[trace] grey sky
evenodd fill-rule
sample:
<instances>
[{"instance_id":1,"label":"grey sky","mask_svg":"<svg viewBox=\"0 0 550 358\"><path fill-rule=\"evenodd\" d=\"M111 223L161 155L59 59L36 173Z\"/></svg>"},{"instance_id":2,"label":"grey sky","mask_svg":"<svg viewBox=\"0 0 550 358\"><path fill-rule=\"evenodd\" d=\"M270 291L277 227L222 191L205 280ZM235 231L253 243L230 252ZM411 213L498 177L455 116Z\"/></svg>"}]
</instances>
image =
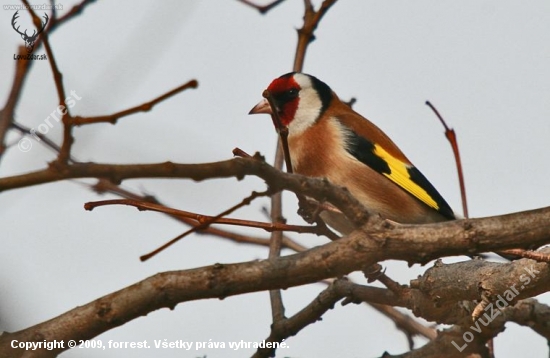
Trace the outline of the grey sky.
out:
<instances>
[{"instance_id":1,"label":"grey sky","mask_svg":"<svg viewBox=\"0 0 550 358\"><path fill-rule=\"evenodd\" d=\"M424 102L429 99L457 132L463 160L471 217L488 216L548 206L550 199L548 154L550 129L550 3L546 1L379 1L341 0L325 16L307 55L304 69L329 84L343 99L358 98L354 108L386 131L456 210L461 211L454 161L440 124ZM74 156L80 160L115 163L202 162L228 159L236 145L249 153L259 151L272 161L276 137L268 116L246 116L272 79L291 70L296 42L295 28L302 25L303 1L289 0L264 16L236 1L99 1L50 37L66 88L82 97L71 110L80 116L108 114L145 102L195 77L200 85L156 106L153 111L121 119L117 125L101 124L75 129ZM81 185L89 180L47 184L0 194L0 221L4 250L0 251L0 330L15 331L45 320L162 271L265 258L268 250L194 235L144 264L137 258L184 231L184 227L163 215L122 207L108 207L85 212L82 203L104 199ZM111 340L260 341L268 337L271 314L267 292L237 297L180 304L174 311L160 310L97 337L105 342ZM389 320L364 305L337 306L320 321L288 340L289 349L277 352L280 357L367 357L407 351L407 341ZM197 182L178 180L135 180L123 182L125 187L150 193L176 208L215 215L264 185L258 179ZM17 120L30 127L38 127L57 106L56 94L48 62L35 61L17 110ZM495 341L497 357L517 357L529 346L535 358L549 356L545 340L528 329L511 324ZM1 161L1 177L43 168L56 155L35 141L29 152L17 150L18 135L13 133L8 137L13 145ZM172 350L95 351L71 350L62 357L150 357L152 352L158 357L249 357L254 350L202 350L185 353ZM12 10L0 10L0 98L7 98L14 72L13 55L23 40L11 29ZM288 316L309 303L324 286L318 284L283 291ZM423 271L424 267L385 262L389 275L403 284ZM260 210L267 200L259 200L235 215L265 221ZM293 223L300 223L293 195L285 195L285 214ZM47 135L59 143L62 133L62 125L54 125ZM324 243L318 238L299 238L307 246ZM263 237L268 235L254 230L241 230ZM74 2L63 2L65 13ZM17 4L17 0L2 0L2 4ZM540 301L550 303L547 294Z\"/></svg>"}]
</instances>

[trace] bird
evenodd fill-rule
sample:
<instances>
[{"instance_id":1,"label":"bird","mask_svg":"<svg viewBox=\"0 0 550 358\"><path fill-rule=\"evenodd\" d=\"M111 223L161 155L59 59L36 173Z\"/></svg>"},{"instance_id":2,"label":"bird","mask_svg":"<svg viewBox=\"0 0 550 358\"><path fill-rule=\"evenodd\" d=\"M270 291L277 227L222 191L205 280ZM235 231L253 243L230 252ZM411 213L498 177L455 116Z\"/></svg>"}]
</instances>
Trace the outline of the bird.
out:
<instances>
[{"instance_id":1,"label":"bird","mask_svg":"<svg viewBox=\"0 0 550 358\"><path fill-rule=\"evenodd\" d=\"M345 187L371 213L401 224L418 224L442 222L456 219L455 213L431 183L411 162L393 141L376 125L352 109L349 105L342 101L326 83L311 75L298 72L290 72L273 80L267 88L272 99L273 109L265 98L250 110L249 114L272 114L277 111L282 125L288 129L288 144L293 172L306 176L325 178L335 185ZM333 228L343 234L348 234L356 228L337 210L323 210L320 215L323 220Z\"/></svg>"}]
</instances>

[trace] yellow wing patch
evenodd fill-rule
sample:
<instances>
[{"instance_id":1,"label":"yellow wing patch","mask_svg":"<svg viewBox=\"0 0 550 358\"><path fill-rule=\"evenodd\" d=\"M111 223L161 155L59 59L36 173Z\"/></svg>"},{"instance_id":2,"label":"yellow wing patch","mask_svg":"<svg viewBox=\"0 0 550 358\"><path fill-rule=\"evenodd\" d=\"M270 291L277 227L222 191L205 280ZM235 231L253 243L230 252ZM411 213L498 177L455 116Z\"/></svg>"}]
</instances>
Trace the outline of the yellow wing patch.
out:
<instances>
[{"instance_id":1,"label":"yellow wing patch","mask_svg":"<svg viewBox=\"0 0 550 358\"><path fill-rule=\"evenodd\" d=\"M390 169L390 173L381 173L385 176L411 194L429 206L437 210L441 209L438 204L430 194L422 187L413 181L409 173L410 166L397 159L390 154L379 145L375 144L374 147L374 154L386 162Z\"/></svg>"}]
</instances>

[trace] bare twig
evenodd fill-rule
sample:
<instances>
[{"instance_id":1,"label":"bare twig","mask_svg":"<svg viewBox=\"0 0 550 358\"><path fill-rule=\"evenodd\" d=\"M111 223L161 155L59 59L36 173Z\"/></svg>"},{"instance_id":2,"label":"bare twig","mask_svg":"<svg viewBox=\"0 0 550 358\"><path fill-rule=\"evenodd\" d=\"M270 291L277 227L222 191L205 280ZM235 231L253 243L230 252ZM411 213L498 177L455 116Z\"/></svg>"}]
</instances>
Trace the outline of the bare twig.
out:
<instances>
[{"instance_id":1,"label":"bare twig","mask_svg":"<svg viewBox=\"0 0 550 358\"><path fill-rule=\"evenodd\" d=\"M6 149L5 138L8 131L13 120L16 106L17 106L24 83L27 77L26 75L30 66L33 62L26 59L23 59L16 61L16 68L12 86L6 102L0 112L0 159L1 159ZM26 50L24 46L20 46L18 51L19 55L25 54Z\"/></svg>"},{"instance_id":2,"label":"bare twig","mask_svg":"<svg viewBox=\"0 0 550 358\"><path fill-rule=\"evenodd\" d=\"M250 202L256 198L268 195L272 192L268 190L264 192L252 192L252 194L246 198L245 198L239 203L217 215L206 220L202 222L197 226L193 227L182 234L176 237L160 247L147 254L141 256L140 259L141 261L145 261L151 258L164 250L183 238L190 234L208 227L212 224L215 223L225 216L229 215L236 210L242 207L250 204Z\"/></svg>"},{"instance_id":3,"label":"bare twig","mask_svg":"<svg viewBox=\"0 0 550 358\"><path fill-rule=\"evenodd\" d=\"M274 167L278 169L282 169L283 157L288 172L292 174L293 170L288 143L288 128L283 125L279 117L278 111L269 90L265 90L263 95L267 100L273 110L271 116L275 127L279 136L276 151L276 157ZM284 308L280 291L270 291L271 302L272 308L273 324L276 324L284 319ZM282 197L279 192L272 196L271 209L272 222L276 223L282 221ZM278 232L274 232L271 237L272 241L270 247L269 258L272 259L279 256L281 247L282 233ZM294 67L294 71L301 71L307 46L298 46L297 51L296 58L300 57L302 61L299 63L295 61ZM240 0L244 3L258 9L262 14L283 1L276 1L264 7L260 7L247 0ZM329 230L321 219L317 217L318 224L317 227L330 237L333 237L333 233ZM311 8L306 0L306 15L303 21L308 22L307 13ZM300 194L296 194L300 203L305 203L305 198ZM234 151L235 155L241 155L246 153L239 151ZM309 30L311 36L316 26L316 24ZM308 20L318 23L320 17L316 20ZM304 28L309 25L304 24Z\"/></svg>"},{"instance_id":4,"label":"bare twig","mask_svg":"<svg viewBox=\"0 0 550 358\"><path fill-rule=\"evenodd\" d=\"M6 103L0 112L0 159L4 153L6 148L5 143L5 137L14 117L14 111L20 97L24 82L27 76L29 70L33 63L34 62L24 59L17 60L15 74L11 90ZM76 5L66 14L60 18L53 16L42 35L50 34L54 31L61 25L77 16L89 5L96 0L83 0L82 2ZM35 43L35 49L38 49L42 43L43 36L40 36ZM24 55L26 51L24 46L20 46L18 53L20 55ZM33 16L33 22L36 20Z\"/></svg>"},{"instance_id":5,"label":"bare twig","mask_svg":"<svg viewBox=\"0 0 550 358\"><path fill-rule=\"evenodd\" d=\"M282 124L277 107L271 94L269 90L265 89L263 93L263 97L267 99L272 109L272 113L271 116L275 127L279 135L280 141L279 141L282 147L282 151L284 155L285 164L288 173L292 173L293 171L288 141L288 128ZM281 155L278 152L277 155Z\"/></svg>"},{"instance_id":6,"label":"bare twig","mask_svg":"<svg viewBox=\"0 0 550 358\"><path fill-rule=\"evenodd\" d=\"M323 291L309 304L293 316L287 319L282 319L272 324L270 336L265 339L266 342L281 343L286 339L299 333L303 328L320 320L323 315L329 310L332 309L337 302L344 297L344 296L337 286L338 281L336 281ZM274 347L259 348L252 357L255 358L273 357L276 350L275 346Z\"/></svg>"},{"instance_id":7,"label":"bare twig","mask_svg":"<svg viewBox=\"0 0 550 358\"><path fill-rule=\"evenodd\" d=\"M61 121L63 124L63 140L56 164L62 165L66 165L69 159L72 145L74 141L74 137L72 135L72 125L68 119L71 115L68 107L64 106L66 97L66 93L63 82L63 78L56 61L49 41L48 32L44 32L41 36L48 58L52 72L57 93L58 99L58 114L61 107L65 109L60 111ZM22 0L29 10L36 26L39 27L41 23L40 19L30 6L27 0Z\"/></svg>"},{"instance_id":8,"label":"bare twig","mask_svg":"<svg viewBox=\"0 0 550 358\"><path fill-rule=\"evenodd\" d=\"M275 324L285 318L285 308L283 303L281 290L270 290L270 299L272 315L272 323ZM282 192L278 192L271 196L271 209L270 214L272 223L276 224L285 223L282 211ZM276 231L271 234L268 259L273 259L280 256L283 237L283 231ZM281 168L283 163L283 156L280 150L276 150L276 154L274 162L274 168Z\"/></svg>"},{"instance_id":9,"label":"bare twig","mask_svg":"<svg viewBox=\"0 0 550 358\"><path fill-rule=\"evenodd\" d=\"M47 340L90 339L110 329L160 308L173 307L183 302L208 298L222 298L241 294L295 286L319 281L326 278L341 276L361 268L365 263L398 257L403 250L408 251L419 259L423 259L420 253L402 246L418 239L418 231L422 231L423 226L410 226L408 232L411 236L404 240L395 239L393 232L385 233L387 245L380 251L378 243L366 237L355 235L299 254L265 260L226 265L220 264L188 270L161 273L114 293L108 295L33 327L14 333L6 333L0 336L0 352L7 352L13 339L24 341ZM479 260L471 260L462 263L447 265L449 269L455 268L452 280L456 283L455 275L460 275L464 265L470 265L474 261L480 261L475 264L489 268L493 276L478 271L479 276L471 279L472 283L481 278L497 284L502 280L508 281L510 272L509 267L518 265L517 270L525 272L521 265L529 267L528 262L499 264L500 270L491 270L495 263ZM548 334L544 324L547 320L548 309L534 310L529 305L524 309L514 311L516 321L526 324L537 322L536 327L544 334ZM318 305L314 302L310 305L312 314L304 310L305 315L298 314L295 319L306 324L298 323L286 331L283 322L281 332L290 332L298 327L307 325L320 312L331 308L328 302L337 300L324 298ZM449 240L449 237L434 236L427 239L426 254L433 255L441 250L441 246L447 245L455 248L461 245L460 240ZM548 289L550 271L546 267L537 277L544 287L533 285L533 291L524 291L519 294L532 295ZM368 288L373 298L396 297L390 291L377 288ZM471 289L461 291L461 297L456 297L454 301L461 299L475 299L478 295L476 283ZM497 238L505 226L489 225L485 234ZM341 292L324 291L332 297L354 294L355 288L344 287ZM488 334L493 335L499 332L499 326L490 326ZM528 231L532 224L523 220L522 230ZM424 278L427 284L437 283L427 274ZM432 309L439 310L430 299L426 299ZM446 284L447 296L452 295ZM455 225L454 221L442 225ZM457 351L448 341L451 350ZM435 344L442 336L437 335ZM507 310L516 310L511 305ZM432 337L436 332L431 328ZM334 286L340 286L341 280ZM407 325L411 322L400 322ZM306 319L298 320L298 316ZM61 349L53 352L60 353Z\"/></svg>"},{"instance_id":10,"label":"bare twig","mask_svg":"<svg viewBox=\"0 0 550 358\"><path fill-rule=\"evenodd\" d=\"M52 20L51 26L49 30L50 33L55 30L55 28L61 25L65 22L69 20L82 13L87 6L95 2L97 0L83 0L78 4L74 5L69 12L68 12L63 16L59 18L54 17Z\"/></svg>"},{"instance_id":11,"label":"bare twig","mask_svg":"<svg viewBox=\"0 0 550 358\"><path fill-rule=\"evenodd\" d=\"M347 192L323 180L284 173L254 158L237 158L221 162L198 164L177 164L171 163L122 165L87 163L70 164L61 172L49 168L39 171L0 179L0 191L10 188L21 187L71 178L109 178L112 182L119 183L124 179L135 178L187 178L195 180L230 177L242 178L247 175L254 175L263 179L275 190L287 189L303 195L330 202L340 210L356 225L360 227L370 220L379 220L375 217L370 217L361 204ZM433 225L421 225L422 230L433 230L468 227L468 234L458 241L463 245L461 251L448 250L446 254L471 254L502 249L533 247L539 247L547 243L548 223L534 221L536 217L549 209L541 209L524 213L523 220L530 220L530 228L522 234L522 240L509 241L510 233L503 229L500 236L494 238L495 242L490 245L484 233L486 228L476 227L477 219L459 220ZM400 225L384 222L394 232L407 229L411 225ZM520 223L515 221L521 214L502 216L501 221L514 220L513 226L520 227ZM408 251L423 252L423 248L412 241L409 247L402 246ZM544 233L542 238L534 233ZM434 258L426 256L426 261ZM418 241L422 242L421 235Z\"/></svg>"},{"instance_id":12,"label":"bare twig","mask_svg":"<svg viewBox=\"0 0 550 358\"><path fill-rule=\"evenodd\" d=\"M309 178L283 173L265 163L255 156L251 158L235 158L230 160L214 163L192 164L177 164L169 162L154 164L141 164L119 165L114 164L78 163L70 164L61 171L49 168L33 172L0 179L0 191L61 180L79 178L105 178L114 183L119 183L125 179L142 177L157 178L187 178L199 181L207 179L233 177L241 178L247 175L257 175L268 181L275 191L282 189L281 185L292 184L292 191L321 200L327 200L343 212L351 221L360 226L368 220L369 216L361 204L346 191L335 187L327 181L316 178ZM319 192L314 191L309 185L319 188Z\"/></svg>"},{"instance_id":13,"label":"bare twig","mask_svg":"<svg viewBox=\"0 0 550 358\"><path fill-rule=\"evenodd\" d=\"M285 231L289 231L301 233L315 233L315 227L309 226L290 225L282 223L267 223L248 220L235 219L222 217L216 217L170 208L163 205L142 201L130 199L112 199L110 200L88 202L84 204L85 210L91 211L97 207L115 205L126 205L135 207L140 211L145 210L159 212L173 216L183 218L188 218L193 220L195 224L221 224L239 226L258 228L262 229L268 232Z\"/></svg>"},{"instance_id":14,"label":"bare twig","mask_svg":"<svg viewBox=\"0 0 550 358\"><path fill-rule=\"evenodd\" d=\"M248 157L248 158L252 157L251 155L247 153L243 150L237 147L235 148L234 148L232 152L234 156L246 158ZM277 167L276 165L275 167Z\"/></svg>"},{"instance_id":15,"label":"bare twig","mask_svg":"<svg viewBox=\"0 0 550 358\"><path fill-rule=\"evenodd\" d=\"M14 129L25 135L30 135L38 137L42 143L56 153L59 153L61 148L53 141L43 134L39 132L31 132L31 129L15 121L13 121L11 125ZM69 156L69 161L73 163L79 162L72 156Z\"/></svg>"},{"instance_id":16,"label":"bare twig","mask_svg":"<svg viewBox=\"0 0 550 358\"><path fill-rule=\"evenodd\" d=\"M91 117L85 117L77 116L73 117L71 123L77 126L96 123L107 123L116 124L117 120L123 117L140 112L145 112L149 111L157 104L189 88L198 88L198 81L193 79L182 85L150 101L128 109L110 115Z\"/></svg>"},{"instance_id":17,"label":"bare twig","mask_svg":"<svg viewBox=\"0 0 550 358\"><path fill-rule=\"evenodd\" d=\"M433 328L427 327L413 318L399 311L392 306L404 307L414 311L419 306L429 307L433 310L434 306L433 301L428 299L418 292L410 289L403 289L399 295L390 290L381 288L361 285L355 283L351 280L346 281L340 280L338 284L339 289L346 297L342 304L355 303L364 302L382 314L394 321L398 329L402 330L409 340L412 349L412 336L419 335L431 340L435 339L437 335L437 331Z\"/></svg>"},{"instance_id":18,"label":"bare twig","mask_svg":"<svg viewBox=\"0 0 550 358\"><path fill-rule=\"evenodd\" d=\"M142 195L134 193L130 191L101 178L96 184L92 186L92 189L98 193L102 193L109 192L124 198L166 206L164 205L154 197L150 195ZM270 246L270 240L262 238L245 235L210 226L197 232L197 234L208 234L227 239L240 243L266 246ZM305 251L307 248L297 243L293 240L283 235L283 246L296 252ZM196 221L190 218L174 215L166 214L182 223L192 226L196 225Z\"/></svg>"},{"instance_id":19,"label":"bare twig","mask_svg":"<svg viewBox=\"0 0 550 358\"><path fill-rule=\"evenodd\" d=\"M502 250L498 252L498 254L507 256L516 257L526 258L534 260L540 262L545 262L550 263L550 254L548 253L536 252L528 250L518 249L510 249L506 250Z\"/></svg>"},{"instance_id":20,"label":"bare twig","mask_svg":"<svg viewBox=\"0 0 550 358\"><path fill-rule=\"evenodd\" d=\"M314 40L314 32L323 16L325 15L328 10L337 0L324 0L318 11L315 11L310 0L304 0L305 7L304 24L302 28L297 30L298 32L298 41L295 59L293 67L296 72L302 71L306 52L308 45Z\"/></svg>"},{"instance_id":21,"label":"bare twig","mask_svg":"<svg viewBox=\"0 0 550 358\"><path fill-rule=\"evenodd\" d=\"M465 182L462 167L457 138L454 129L449 128L437 109L428 101L426 101L426 105L428 105L436 115L444 127L446 136L451 145L455 159L457 171L458 175L463 209L463 214L465 218L469 218L468 212L468 208L466 196ZM508 250L504 250L497 253L506 257L516 257L531 258L540 261L550 262L550 255L546 255L538 253L530 252L520 249L512 249Z\"/></svg>"},{"instance_id":22,"label":"bare twig","mask_svg":"<svg viewBox=\"0 0 550 358\"><path fill-rule=\"evenodd\" d=\"M459 181L461 197L463 210L463 214L465 218L469 217L464 177L462 167L459 149L455 131L451 128L449 128L437 109L432 105L430 101L426 101L426 105L430 107L445 128L445 135L449 142L452 148L456 164Z\"/></svg>"}]
</instances>

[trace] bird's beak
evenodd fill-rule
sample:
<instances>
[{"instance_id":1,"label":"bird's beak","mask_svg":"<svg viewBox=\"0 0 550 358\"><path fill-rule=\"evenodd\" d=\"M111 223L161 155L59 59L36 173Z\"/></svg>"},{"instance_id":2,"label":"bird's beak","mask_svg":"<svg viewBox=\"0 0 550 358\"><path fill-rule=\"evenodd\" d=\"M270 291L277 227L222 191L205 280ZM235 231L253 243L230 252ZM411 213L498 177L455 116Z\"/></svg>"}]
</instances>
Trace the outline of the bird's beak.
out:
<instances>
[{"instance_id":1,"label":"bird's beak","mask_svg":"<svg viewBox=\"0 0 550 358\"><path fill-rule=\"evenodd\" d=\"M249 114L259 114L263 113L267 114L271 114L273 113L268 101L265 98L262 100L255 106L250 110Z\"/></svg>"}]
</instances>

